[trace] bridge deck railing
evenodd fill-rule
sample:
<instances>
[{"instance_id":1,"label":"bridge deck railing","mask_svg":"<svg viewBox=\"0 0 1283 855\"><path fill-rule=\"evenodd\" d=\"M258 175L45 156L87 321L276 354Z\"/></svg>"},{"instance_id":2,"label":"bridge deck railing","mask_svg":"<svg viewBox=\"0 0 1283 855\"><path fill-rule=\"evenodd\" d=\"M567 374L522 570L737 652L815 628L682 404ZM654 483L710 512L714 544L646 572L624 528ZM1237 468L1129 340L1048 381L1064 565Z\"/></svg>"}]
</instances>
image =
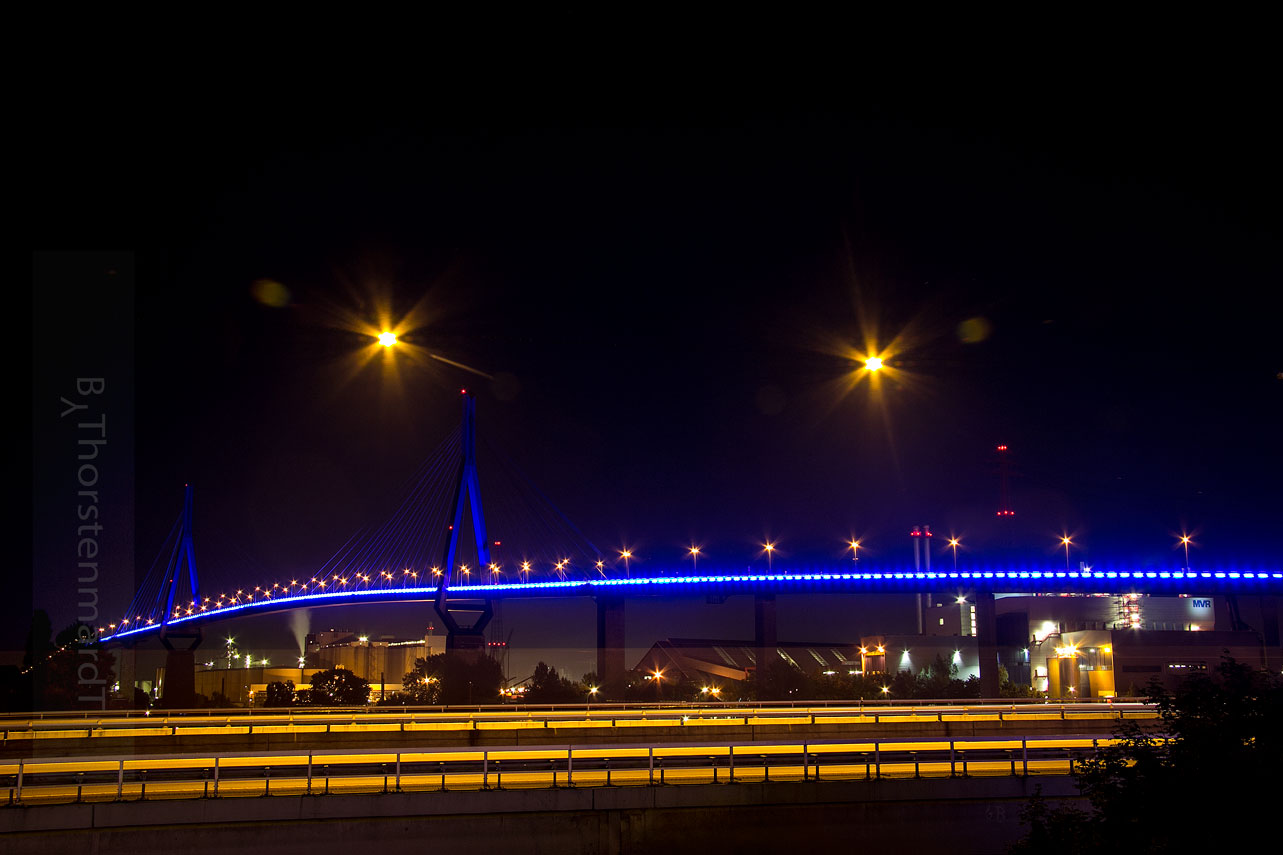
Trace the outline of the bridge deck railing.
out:
<instances>
[{"instance_id":1,"label":"bridge deck railing","mask_svg":"<svg viewBox=\"0 0 1283 855\"><path fill-rule=\"evenodd\" d=\"M318 732L335 733L358 729L372 731L466 730L591 727L668 726L699 727L737 725L749 726L846 724L911 722L1024 721L1039 719L1120 720L1124 718L1155 718L1155 707L1137 703L1053 704L1039 703L883 705L845 704L794 706L697 705L659 705L604 708L586 705L525 710L501 707L462 710L457 708L381 709L374 710L334 709L298 714L291 711L243 711L238 715L197 711L150 716L65 717L45 719L17 718L0 722L0 745L32 740L127 737L241 735Z\"/></svg>"},{"instance_id":2,"label":"bridge deck railing","mask_svg":"<svg viewBox=\"0 0 1283 855\"><path fill-rule=\"evenodd\" d=\"M8 806L167 799L188 799L536 788L670 785L944 777L1070 775L1083 756L1118 741L1100 736L990 739L893 740L861 742L792 741L616 746L550 746L406 752L371 751L334 753L218 754L193 757L115 758L25 761L0 765L0 798Z\"/></svg>"}]
</instances>

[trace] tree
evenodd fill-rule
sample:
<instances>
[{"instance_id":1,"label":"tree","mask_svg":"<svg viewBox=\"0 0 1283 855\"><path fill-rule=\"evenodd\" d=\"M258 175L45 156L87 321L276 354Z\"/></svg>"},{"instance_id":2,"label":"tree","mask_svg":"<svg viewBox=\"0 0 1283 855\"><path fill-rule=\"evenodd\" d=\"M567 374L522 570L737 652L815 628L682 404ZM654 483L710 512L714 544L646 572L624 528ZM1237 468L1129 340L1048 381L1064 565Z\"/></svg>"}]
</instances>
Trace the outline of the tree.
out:
<instances>
[{"instance_id":1,"label":"tree","mask_svg":"<svg viewBox=\"0 0 1283 855\"><path fill-rule=\"evenodd\" d=\"M888 683L890 690L889 697L897 699L909 699L919 697L919 680L910 670L900 670L893 675Z\"/></svg>"},{"instance_id":2,"label":"tree","mask_svg":"<svg viewBox=\"0 0 1283 855\"><path fill-rule=\"evenodd\" d=\"M32 658L30 667L32 708L58 710L85 708L105 709L115 681L115 655L97 644L95 631L86 624L75 622L60 631L50 644L42 645L37 641L48 618L41 619L43 612L36 612L30 639Z\"/></svg>"},{"instance_id":3,"label":"tree","mask_svg":"<svg viewBox=\"0 0 1283 855\"><path fill-rule=\"evenodd\" d=\"M311 704L324 706L339 705L365 705L369 698L369 682L349 670L336 668L313 674L311 678L311 689L308 697Z\"/></svg>"},{"instance_id":4,"label":"tree","mask_svg":"<svg viewBox=\"0 0 1283 855\"><path fill-rule=\"evenodd\" d=\"M951 683L961 683L957 678L957 666L945 660L942 654L937 653L934 659L920 674L914 690L914 697L919 698L940 699L954 697Z\"/></svg>"},{"instance_id":5,"label":"tree","mask_svg":"<svg viewBox=\"0 0 1283 855\"><path fill-rule=\"evenodd\" d=\"M999 676L999 698L1031 698L1043 697L1042 693L1037 692L1029 683L1015 683L1011 681L1007 669L1000 664L998 668Z\"/></svg>"},{"instance_id":6,"label":"tree","mask_svg":"<svg viewBox=\"0 0 1283 855\"><path fill-rule=\"evenodd\" d=\"M776 656L771 656L764 666L756 668L747 681L750 685L746 689L758 700L795 700L807 697L809 684L806 674L799 668Z\"/></svg>"},{"instance_id":7,"label":"tree","mask_svg":"<svg viewBox=\"0 0 1283 855\"><path fill-rule=\"evenodd\" d=\"M415 704L483 704L496 702L504 682L503 670L499 662L490 656L480 655L475 658L454 653L443 653L416 660L415 670L405 673L403 680L404 692L414 698Z\"/></svg>"},{"instance_id":8,"label":"tree","mask_svg":"<svg viewBox=\"0 0 1283 855\"><path fill-rule=\"evenodd\" d=\"M535 668L527 689L524 700L529 703L571 703L584 701L587 691L583 686L558 674L556 668L540 661Z\"/></svg>"},{"instance_id":9,"label":"tree","mask_svg":"<svg viewBox=\"0 0 1283 855\"><path fill-rule=\"evenodd\" d=\"M295 687L292 680L274 681L267 685L266 690L265 706L274 708L292 706L295 702Z\"/></svg>"},{"instance_id":10,"label":"tree","mask_svg":"<svg viewBox=\"0 0 1283 855\"><path fill-rule=\"evenodd\" d=\"M415 668L403 676L403 694L409 698L409 703L416 705L435 705L441 703L441 666L445 654L439 654L424 658L416 658Z\"/></svg>"},{"instance_id":11,"label":"tree","mask_svg":"<svg viewBox=\"0 0 1283 855\"><path fill-rule=\"evenodd\" d=\"M1144 694L1157 707L1162 727L1157 731L1143 729L1136 719L1125 719L1118 725L1119 744L1099 750L1083 759L1076 774L1079 790L1092 809L1089 813L1065 806L1051 808L1036 798L1024 814L1031 831L1013 852L1047 852L1043 844L1053 839L1063 852L1125 851L1132 852L1186 851L1231 845L1232 840L1251 840L1256 829L1268 840L1279 807L1272 776L1283 762L1283 679L1225 657L1213 676L1191 676L1172 694L1154 681ZM1190 794L1214 792L1218 813L1214 819L1201 812L1179 814L1179 806L1189 803Z\"/></svg>"}]
</instances>

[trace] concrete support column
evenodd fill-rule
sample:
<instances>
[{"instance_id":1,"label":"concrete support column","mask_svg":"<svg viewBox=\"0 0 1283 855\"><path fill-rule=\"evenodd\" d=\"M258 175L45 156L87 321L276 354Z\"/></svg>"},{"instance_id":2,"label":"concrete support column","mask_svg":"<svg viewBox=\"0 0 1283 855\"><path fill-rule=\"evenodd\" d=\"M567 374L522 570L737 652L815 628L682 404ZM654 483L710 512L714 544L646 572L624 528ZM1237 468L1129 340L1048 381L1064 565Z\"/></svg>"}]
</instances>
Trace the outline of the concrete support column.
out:
<instances>
[{"instance_id":1,"label":"concrete support column","mask_svg":"<svg viewBox=\"0 0 1283 855\"><path fill-rule=\"evenodd\" d=\"M131 646L125 646L115 650L116 662L116 672L120 687L120 695L124 700L126 709L134 709L134 689L136 681L136 650Z\"/></svg>"},{"instance_id":2,"label":"concrete support column","mask_svg":"<svg viewBox=\"0 0 1283 855\"><path fill-rule=\"evenodd\" d=\"M162 700L165 707L171 709L192 708L195 704L195 680L194 649L169 649L166 654L165 675Z\"/></svg>"},{"instance_id":3,"label":"concrete support column","mask_svg":"<svg viewBox=\"0 0 1283 855\"><path fill-rule=\"evenodd\" d=\"M772 593L759 593L754 595L754 634L757 681L759 692L759 700L774 699L773 687L767 684L766 679L770 665L776 660L777 630L776 596Z\"/></svg>"},{"instance_id":4,"label":"concrete support column","mask_svg":"<svg viewBox=\"0 0 1283 855\"><path fill-rule=\"evenodd\" d=\"M978 648L981 694L985 698L997 698L999 694L998 654L996 624L996 608L994 595L990 592L977 592L976 597L977 644Z\"/></svg>"},{"instance_id":5,"label":"concrete support column","mask_svg":"<svg viewBox=\"0 0 1283 855\"><path fill-rule=\"evenodd\" d=\"M1261 596L1260 601L1260 608L1262 619L1262 636L1264 644L1269 648L1278 648L1280 644L1280 626L1279 619L1278 598L1273 596Z\"/></svg>"},{"instance_id":6,"label":"concrete support column","mask_svg":"<svg viewBox=\"0 0 1283 855\"><path fill-rule=\"evenodd\" d=\"M466 628L447 632L446 651L474 663L487 653L485 633Z\"/></svg>"},{"instance_id":7,"label":"concrete support column","mask_svg":"<svg viewBox=\"0 0 1283 855\"><path fill-rule=\"evenodd\" d=\"M603 687L608 694L621 695L627 679L625 633L625 607L623 596L600 596L596 598L597 612L597 673Z\"/></svg>"}]
</instances>

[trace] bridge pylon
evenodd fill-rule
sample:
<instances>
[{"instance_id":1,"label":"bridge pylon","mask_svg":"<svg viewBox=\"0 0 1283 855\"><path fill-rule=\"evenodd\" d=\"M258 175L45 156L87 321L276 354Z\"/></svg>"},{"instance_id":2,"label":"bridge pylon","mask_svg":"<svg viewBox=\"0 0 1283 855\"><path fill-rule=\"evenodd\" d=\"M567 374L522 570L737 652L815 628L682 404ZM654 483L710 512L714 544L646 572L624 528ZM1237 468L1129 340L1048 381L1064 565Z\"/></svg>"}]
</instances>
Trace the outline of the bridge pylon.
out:
<instances>
[{"instance_id":1,"label":"bridge pylon","mask_svg":"<svg viewBox=\"0 0 1283 855\"><path fill-rule=\"evenodd\" d=\"M184 506L181 518L181 529L172 555L168 563L159 599L165 600L165 607L161 617L162 626L166 625L174 615L175 599L184 563L186 567L192 602L200 602L198 579L192 535L193 505L193 492L191 484L185 484Z\"/></svg>"},{"instance_id":2,"label":"bridge pylon","mask_svg":"<svg viewBox=\"0 0 1283 855\"><path fill-rule=\"evenodd\" d=\"M493 604L488 598L449 599L448 594L449 579L455 568L458 557L465 497L468 503L478 563L478 578L484 578L485 569L490 563L490 554L476 465L475 398L463 390L462 453L454 492L452 522L444 552L440 580L433 607L447 629L447 651L479 655L485 650L485 629L493 615Z\"/></svg>"},{"instance_id":3,"label":"bridge pylon","mask_svg":"<svg viewBox=\"0 0 1283 855\"><path fill-rule=\"evenodd\" d=\"M175 612L175 600L184 563L186 568L192 601L198 603L200 599L192 533L193 505L193 491L191 485L187 483L179 536L167 567L159 599L165 602L161 623L160 641L166 650L165 682L162 691L162 704L168 708L189 708L195 706L194 651L203 639L199 626L177 631L168 625ZM132 686L129 690L132 701ZM175 641L185 642L176 645Z\"/></svg>"}]
</instances>

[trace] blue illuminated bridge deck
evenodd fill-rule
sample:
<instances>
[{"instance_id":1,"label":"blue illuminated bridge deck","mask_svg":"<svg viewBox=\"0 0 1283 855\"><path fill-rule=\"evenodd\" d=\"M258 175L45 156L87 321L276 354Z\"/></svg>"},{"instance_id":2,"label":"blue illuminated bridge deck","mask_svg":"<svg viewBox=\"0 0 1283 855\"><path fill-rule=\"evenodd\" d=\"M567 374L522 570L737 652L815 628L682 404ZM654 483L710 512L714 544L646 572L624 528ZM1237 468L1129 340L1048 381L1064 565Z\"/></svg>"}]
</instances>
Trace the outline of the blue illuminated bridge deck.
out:
<instances>
[{"instance_id":1,"label":"blue illuminated bridge deck","mask_svg":"<svg viewBox=\"0 0 1283 855\"><path fill-rule=\"evenodd\" d=\"M449 586L451 599L516 599L586 597L644 597L657 596L814 593L905 593L949 590L1002 593L1079 593L1112 594L1137 593L1158 595L1283 594L1283 569L1164 570L1092 569L1074 571L1044 570L875 571L857 572L836 568L803 568L771 573L725 573L539 581ZM361 582L359 586L345 584L341 589L262 587L193 608L187 607L167 622L168 628L188 630L223 619L322 606L429 601L437 595L437 586ZM160 631L161 622L150 620L129 627L127 621L103 629L100 640L133 640Z\"/></svg>"}]
</instances>

